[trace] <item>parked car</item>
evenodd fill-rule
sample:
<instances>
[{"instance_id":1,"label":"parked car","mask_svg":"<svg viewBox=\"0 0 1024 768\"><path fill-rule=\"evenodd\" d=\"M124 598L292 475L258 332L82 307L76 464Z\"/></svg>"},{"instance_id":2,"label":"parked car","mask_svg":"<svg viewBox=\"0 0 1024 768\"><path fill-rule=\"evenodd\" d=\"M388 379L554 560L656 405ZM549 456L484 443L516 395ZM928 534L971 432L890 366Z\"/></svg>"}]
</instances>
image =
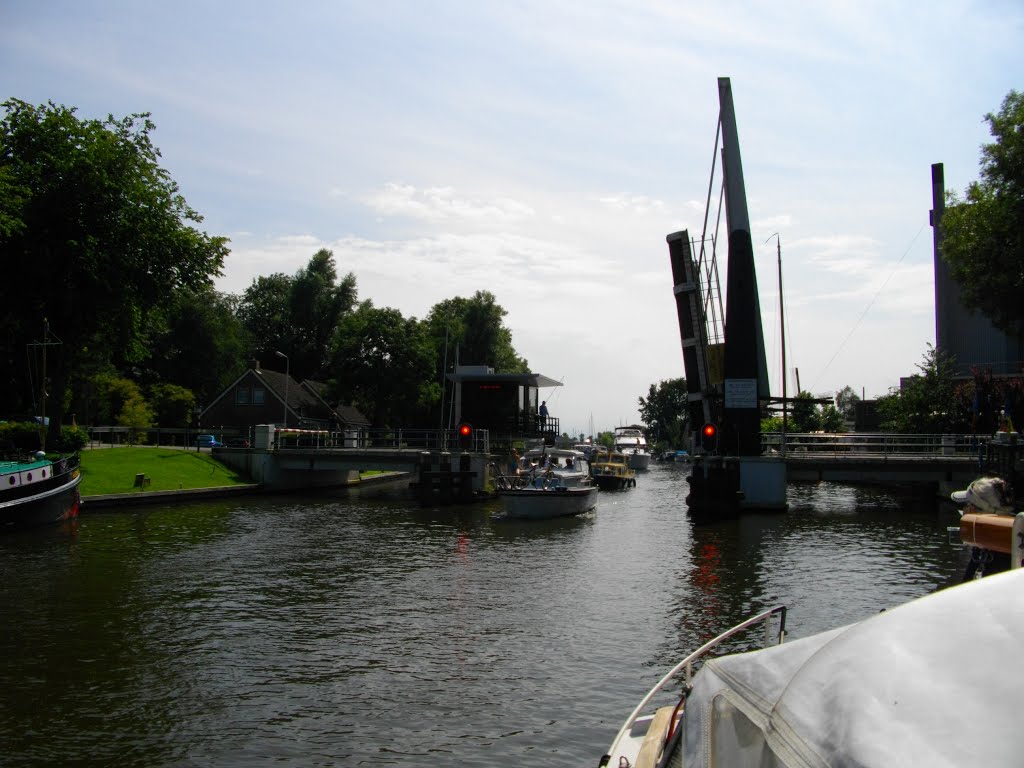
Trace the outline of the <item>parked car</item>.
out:
<instances>
[{"instance_id":1,"label":"parked car","mask_svg":"<svg viewBox=\"0 0 1024 768\"><path fill-rule=\"evenodd\" d=\"M196 443L197 447L223 447L223 443L215 438L215 436L211 434L202 434L197 436Z\"/></svg>"}]
</instances>

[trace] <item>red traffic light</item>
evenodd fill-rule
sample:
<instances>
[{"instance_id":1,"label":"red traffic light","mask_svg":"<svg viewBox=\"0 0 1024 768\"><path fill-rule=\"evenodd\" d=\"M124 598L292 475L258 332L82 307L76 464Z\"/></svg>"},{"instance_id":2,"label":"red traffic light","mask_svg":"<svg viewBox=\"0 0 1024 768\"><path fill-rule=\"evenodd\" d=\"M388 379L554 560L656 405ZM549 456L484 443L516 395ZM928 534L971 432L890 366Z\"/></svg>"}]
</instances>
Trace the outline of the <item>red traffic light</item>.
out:
<instances>
[{"instance_id":1,"label":"red traffic light","mask_svg":"<svg viewBox=\"0 0 1024 768\"><path fill-rule=\"evenodd\" d=\"M463 422L459 424L456 431L457 437L457 443L459 448L464 451L468 451L472 449L473 445L473 428L471 424Z\"/></svg>"},{"instance_id":2,"label":"red traffic light","mask_svg":"<svg viewBox=\"0 0 1024 768\"><path fill-rule=\"evenodd\" d=\"M708 422L704 424L701 430L700 444L703 449L708 452L713 452L717 450L718 436L718 429L716 424Z\"/></svg>"}]
</instances>

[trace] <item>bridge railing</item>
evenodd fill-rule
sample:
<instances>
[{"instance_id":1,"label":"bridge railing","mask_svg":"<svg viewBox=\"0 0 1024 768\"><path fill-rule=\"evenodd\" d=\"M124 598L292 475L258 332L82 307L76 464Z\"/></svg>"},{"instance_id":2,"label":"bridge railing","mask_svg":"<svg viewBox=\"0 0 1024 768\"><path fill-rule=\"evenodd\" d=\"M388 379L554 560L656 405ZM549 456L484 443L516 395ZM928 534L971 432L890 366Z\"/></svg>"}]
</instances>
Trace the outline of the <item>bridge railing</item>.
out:
<instances>
[{"instance_id":1,"label":"bridge railing","mask_svg":"<svg viewBox=\"0 0 1024 768\"><path fill-rule=\"evenodd\" d=\"M453 429L412 429L368 428L335 432L323 430L299 430L283 429L277 431L275 448L282 451L299 450L304 452L324 450L353 449L364 450L373 449L433 451L462 451L457 431ZM474 429L467 450L472 452L489 453L491 449L488 430Z\"/></svg>"},{"instance_id":2,"label":"bridge railing","mask_svg":"<svg viewBox=\"0 0 1024 768\"><path fill-rule=\"evenodd\" d=\"M780 453L784 442L786 454L847 455L854 454L868 456L928 456L977 457L991 439L987 436L964 434L904 434L882 433L762 433L762 447L765 453Z\"/></svg>"}]
</instances>

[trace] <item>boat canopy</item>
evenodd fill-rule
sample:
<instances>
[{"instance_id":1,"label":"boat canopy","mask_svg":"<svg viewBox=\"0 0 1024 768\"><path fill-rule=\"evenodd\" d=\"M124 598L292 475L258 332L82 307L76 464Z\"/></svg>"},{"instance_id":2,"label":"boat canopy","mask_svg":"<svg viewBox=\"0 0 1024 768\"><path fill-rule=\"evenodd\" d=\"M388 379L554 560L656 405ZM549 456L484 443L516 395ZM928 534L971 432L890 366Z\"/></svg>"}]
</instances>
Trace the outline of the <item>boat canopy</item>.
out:
<instances>
[{"instance_id":1,"label":"boat canopy","mask_svg":"<svg viewBox=\"0 0 1024 768\"><path fill-rule=\"evenodd\" d=\"M1014 670L1024 636L1024 570L1012 570L933 593L855 624L758 651L721 657L707 662L695 678L684 720L684 766L905 766L1024 765L1024 750L1018 741L1020 688Z\"/></svg>"}]
</instances>

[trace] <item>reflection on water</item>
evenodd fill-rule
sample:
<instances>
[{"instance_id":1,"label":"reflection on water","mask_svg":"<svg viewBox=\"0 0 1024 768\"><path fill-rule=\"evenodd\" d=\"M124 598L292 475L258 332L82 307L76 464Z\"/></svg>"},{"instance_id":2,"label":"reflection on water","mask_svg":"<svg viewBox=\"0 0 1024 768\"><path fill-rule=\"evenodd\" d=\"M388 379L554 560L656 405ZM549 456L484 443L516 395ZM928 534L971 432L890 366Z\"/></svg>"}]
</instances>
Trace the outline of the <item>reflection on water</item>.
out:
<instances>
[{"instance_id":1,"label":"reflection on water","mask_svg":"<svg viewBox=\"0 0 1024 768\"><path fill-rule=\"evenodd\" d=\"M826 484L793 485L789 512L693 528L684 513L685 470L673 465L655 465L628 491L602 493L597 510L580 518L550 521L501 521L497 503L425 510L395 489L329 498L273 497L82 515L77 524L0 537L0 702L0 752L7 764L164 765L342 764L419 765L433 762L496 766L593 764L640 695L685 652L752 613L781 602L790 606L790 634L797 637L856 619L954 582L961 571L958 551L945 541L952 511L883 492Z\"/></svg>"}]
</instances>

